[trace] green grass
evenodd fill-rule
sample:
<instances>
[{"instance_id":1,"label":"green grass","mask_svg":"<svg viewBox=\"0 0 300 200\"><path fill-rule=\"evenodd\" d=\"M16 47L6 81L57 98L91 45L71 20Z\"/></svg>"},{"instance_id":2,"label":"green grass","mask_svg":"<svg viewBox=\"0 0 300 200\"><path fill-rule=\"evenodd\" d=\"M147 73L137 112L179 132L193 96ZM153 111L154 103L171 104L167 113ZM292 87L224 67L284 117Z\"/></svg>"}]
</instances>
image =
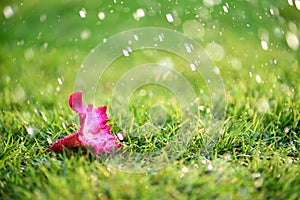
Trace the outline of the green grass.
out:
<instances>
[{"instance_id":1,"label":"green grass","mask_svg":"<svg viewBox=\"0 0 300 200\"><path fill-rule=\"evenodd\" d=\"M0 187L0 199L199 199L300 199L300 193L300 100L300 50L294 51L288 47L284 35L294 23L297 27L296 34L300 38L299 10L285 2L275 3L271 1L262 3L253 1L229 3L229 13L224 14L222 7L225 3L209 8L196 1L175 3L171 1L160 5L146 1L135 3L124 2L123 4L110 2L50 1L44 3L33 1L23 2L0 3L0 10L10 4L16 12L12 18L6 20L1 12L0 22ZM178 153L169 160L168 155L162 154L154 164L163 167L158 170L150 170L130 168L131 171L147 171L140 173L130 173L118 169L104 156L98 159L84 150L69 151L59 154L44 152L50 142L74 132L78 129L78 117L68 106L67 99L72 92L78 69L88 53L104 39L122 31L137 27L154 26L169 28L182 32L182 23L195 18L203 23L205 34L202 39L195 39L204 47L213 41L224 47L225 54L222 60L217 61L226 91L227 107L226 113L218 129L209 129L198 119L210 119L211 115L199 112L195 117L196 123L186 128L181 118L181 112L175 98L170 100L171 93L164 92L164 88L150 85L137 90L135 94L139 94L141 89L145 89L149 92L143 97L136 95L131 101L130 108L132 120L128 122L121 116L114 115L109 107L110 124L114 135L122 130L122 125L138 135L129 135L122 141L125 154L121 164L127 169L136 158L136 163L146 163L152 158L145 155L151 155L171 143L179 144L179 130L183 127L191 137L189 143L182 148L170 149ZM119 58L106 73L97 91L99 95L95 107L104 104L111 105L110 98L111 86L128 68L148 62L158 62L166 58L170 59L178 70L189 80L197 80L189 71L184 71L186 64L183 60L166 52L150 51L146 54L137 51L128 58ZM149 109L160 102L166 109L166 122L153 127L142 126L154 119L151 113L160 111ZM163 12L152 16L147 15L139 21L133 19L132 14L138 7L149 11L151 6ZM263 29L269 33L269 51L262 50L258 33ZM215 132L219 134L216 142L208 148L203 147L206 134ZM176 10L180 20L173 24L166 21L165 14ZM207 88L203 86L203 79L192 82L194 88L201 88L207 95ZM77 12L84 7L87 11L87 18L82 20ZM104 22L97 19L97 11L104 11L106 15ZM278 8L279 16L269 15L271 6ZM83 30L89 30L90 36L86 40L80 39ZM275 28L281 28L283 36L274 34ZM139 134L145 131L154 130L154 134ZM157 96L150 98L149 91L156 92ZM231 64L234 59L240 61L241 65ZM40 17L47 15L47 20L41 23ZM63 79L63 84L59 84L58 78ZM164 166L160 160L169 162ZM107 92L107 96L101 96L102 92ZM212 106L207 102L205 108ZM34 135L28 134L33 130ZM143 104L143 107L134 106Z\"/></svg>"}]
</instances>

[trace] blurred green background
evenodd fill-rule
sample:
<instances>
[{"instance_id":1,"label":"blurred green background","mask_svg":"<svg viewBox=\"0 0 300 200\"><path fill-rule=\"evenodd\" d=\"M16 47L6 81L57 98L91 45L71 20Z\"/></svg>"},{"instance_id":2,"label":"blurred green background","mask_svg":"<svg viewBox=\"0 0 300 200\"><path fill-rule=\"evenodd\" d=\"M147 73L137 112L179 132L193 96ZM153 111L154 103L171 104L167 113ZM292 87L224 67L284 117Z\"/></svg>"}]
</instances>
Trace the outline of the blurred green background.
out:
<instances>
[{"instance_id":1,"label":"blurred green background","mask_svg":"<svg viewBox=\"0 0 300 200\"><path fill-rule=\"evenodd\" d=\"M295 68L300 56L298 48L299 44L299 28L300 15L296 5L289 5L289 1L266 1L262 2L253 0L231 2L214 0L194 1L120 1L53 1L49 2L33 1L19 1L1 2L0 57L0 68L1 78L0 82L1 102L2 108L15 103L22 105L27 102L34 103L54 104L53 98L64 99L71 92L78 68L90 51L105 39L115 34L132 28L154 26L167 28L179 31L194 39L207 50L220 68L227 89L229 92L236 79L252 79L259 78L263 81L277 81L285 76L294 76L292 72ZM166 14L172 14L174 22L167 22ZM141 8L145 16L139 18L136 13ZM275 78L268 76L270 70L276 70ZM265 45L266 51L261 45ZM287 81L292 82L293 78ZM288 44L288 40L293 44Z\"/></svg>"}]
</instances>

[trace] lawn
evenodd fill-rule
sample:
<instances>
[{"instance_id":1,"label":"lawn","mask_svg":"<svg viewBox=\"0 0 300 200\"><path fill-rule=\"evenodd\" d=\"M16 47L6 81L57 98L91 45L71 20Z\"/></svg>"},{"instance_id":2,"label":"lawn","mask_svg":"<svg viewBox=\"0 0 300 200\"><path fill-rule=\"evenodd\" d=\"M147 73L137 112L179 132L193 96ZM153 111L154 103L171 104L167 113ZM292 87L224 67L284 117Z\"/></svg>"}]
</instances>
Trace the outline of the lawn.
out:
<instances>
[{"instance_id":1,"label":"lawn","mask_svg":"<svg viewBox=\"0 0 300 200\"><path fill-rule=\"evenodd\" d=\"M230 2L218 0L188 1L111 1L51 1L43 2L32 0L4 2L0 3L0 147L0 199L300 199L300 53L299 49L300 27L300 8L299 1L260 2L255 0ZM85 104L92 103L96 106L107 105L112 134L126 133L121 149L113 154L96 156L82 148L58 153L44 151L56 140L79 130L79 118L68 105L69 94L82 89ZM126 41L128 46L150 41L151 48L137 48L114 51ZM199 75L189 62L189 56L196 48L201 62L196 65ZM193 95L197 96L195 103L196 111L185 104ZM158 37L153 40L143 36L151 33L158 29ZM125 31L138 30L137 35L133 34L129 42ZM85 76L84 66L95 64ZM100 78L98 66L107 66ZM131 95L127 103L127 95L129 90ZM157 27L150 30L144 27Z\"/></svg>"}]
</instances>

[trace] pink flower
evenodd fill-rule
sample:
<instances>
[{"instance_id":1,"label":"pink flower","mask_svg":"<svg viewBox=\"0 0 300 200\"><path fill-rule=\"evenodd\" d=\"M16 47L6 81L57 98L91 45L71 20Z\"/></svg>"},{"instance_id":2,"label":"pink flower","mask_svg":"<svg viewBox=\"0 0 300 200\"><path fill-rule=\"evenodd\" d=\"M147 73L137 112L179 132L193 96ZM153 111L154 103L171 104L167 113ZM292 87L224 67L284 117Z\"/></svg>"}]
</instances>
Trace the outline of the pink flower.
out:
<instances>
[{"instance_id":1,"label":"pink flower","mask_svg":"<svg viewBox=\"0 0 300 200\"><path fill-rule=\"evenodd\" d=\"M86 108L82 99L82 92L76 92L71 95L69 99L69 105L75 112L79 114L80 120L80 128L77 132L58 140L54 143L46 150L50 151L52 150L58 152L63 151L64 147L69 148L83 146L91 150L98 155L99 155L105 152L107 153L111 153L115 150L121 146L118 138L110 133L110 127L106 124L109 120L106 113L106 106L102 106L94 109L92 104L89 104Z\"/></svg>"}]
</instances>

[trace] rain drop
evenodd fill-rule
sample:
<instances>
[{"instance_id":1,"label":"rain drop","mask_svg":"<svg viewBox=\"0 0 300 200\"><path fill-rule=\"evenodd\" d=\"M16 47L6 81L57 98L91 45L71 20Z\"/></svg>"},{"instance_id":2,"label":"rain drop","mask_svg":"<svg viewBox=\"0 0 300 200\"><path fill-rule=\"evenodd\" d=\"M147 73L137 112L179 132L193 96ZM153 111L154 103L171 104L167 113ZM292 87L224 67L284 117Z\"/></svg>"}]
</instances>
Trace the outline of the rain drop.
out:
<instances>
[{"instance_id":1,"label":"rain drop","mask_svg":"<svg viewBox=\"0 0 300 200\"><path fill-rule=\"evenodd\" d=\"M47 16L48 15L44 14L40 16L40 22L45 22L47 20Z\"/></svg>"},{"instance_id":2,"label":"rain drop","mask_svg":"<svg viewBox=\"0 0 300 200\"><path fill-rule=\"evenodd\" d=\"M63 82L62 78L58 77L60 78L57 78L59 84L62 85L63 83Z\"/></svg>"},{"instance_id":3,"label":"rain drop","mask_svg":"<svg viewBox=\"0 0 300 200\"><path fill-rule=\"evenodd\" d=\"M139 10L138 8L134 14L133 12L133 15L134 19L138 21L145 16L145 13L143 9L139 8Z\"/></svg>"},{"instance_id":4,"label":"rain drop","mask_svg":"<svg viewBox=\"0 0 300 200\"><path fill-rule=\"evenodd\" d=\"M258 83L261 83L262 81L261 77L259 76L261 75L256 75L256 77L255 78Z\"/></svg>"},{"instance_id":5,"label":"rain drop","mask_svg":"<svg viewBox=\"0 0 300 200\"><path fill-rule=\"evenodd\" d=\"M86 18L86 16L87 12L85 8L82 8L79 12L80 17L82 18Z\"/></svg>"},{"instance_id":6,"label":"rain drop","mask_svg":"<svg viewBox=\"0 0 300 200\"><path fill-rule=\"evenodd\" d=\"M266 41L262 40L261 43L262 49L264 50L268 50L268 43Z\"/></svg>"},{"instance_id":7,"label":"rain drop","mask_svg":"<svg viewBox=\"0 0 300 200\"><path fill-rule=\"evenodd\" d=\"M218 61L222 60L223 58L225 53L223 47L221 45L214 42L207 44L205 48L207 52L211 57L213 60Z\"/></svg>"},{"instance_id":8,"label":"rain drop","mask_svg":"<svg viewBox=\"0 0 300 200\"><path fill-rule=\"evenodd\" d=\"M190 66L192 71L196 71L196 65L193 63L191 63Z\"/></svg>"},{"instance_id":9,"label":"rain drop","mask_svg":"<svg viewBox=\"0 0 300 200\"><path fill-rule=\"evenodd\" d=\"M158 38L161 43L164 39L165 38L163 33L162 33L158 35Z\"/></svg>"},{"instance_id":10,"label":"rain drop","mask_svg":"<svg viewBox=\"0 0 300 200\"><path fill-rule=\"evenodd\" d=\"M31 136L35 135L34 134L34 130L30 125L27 129L27 133Z\"/></svg>"},{"instance_id":11,"label":"rain drop","mask_svg":"<svg viewBox=\"0 0 300 200\"><path fill-rule=\"evenodd\" d=\"M174 18L173 15L168 13L167 15L166 13L166 17L167 21L171 23L174 22Z\"/></svg>"},{"instance_id":12,"label":"rain drop","mask_svg":"<svg viewBox=\"0 0 300 200\"><path fill-rule=\"evenodd\" d=\"M286 35L286 41L289 47L294 50L296 51L297 50L299 45L299 41L297 35L291 32L288 32Z\"/></svg>"},{"instance_id":13,"label":"rain drop","mask_svg":"<svg viewBox=\"0 0 300 200\"><path fill-rule=\"evenodd\" d=\"M3 12L4 17L7 19L11 18L14 14L14 12L13 8L9 5L9 6L4 7Z\"/></svg>"},{"instance_id":14,"label":"rain drop","mask_svg":"<svg viewBox=\"0 0 300 200\"><path fill-rule=\"evenodd\" d=\"M199 21L193 20L188 20L183 23L182 28L184 32L184 34L185 34L190 37L198 39L200 39L204 36L205 32L205 30L201 23L197 22ZM191 28L192 27L194 28Z\"/></svg>"},{"instance_id":15,"label":"rain drop","mask_svg":"<svg viewBox=\"0 0 300 200\"><path fill-rule=\"evenodd\" d=\"M25 59L28 61L33 59L35 55L34 56L34 52L32 48L29 48L25 50L24 55Z\"/></svg>"},{"instance_id":16,"label":"rain drop","mask_svg":"<svg viewBox=\"0 0 300 200\"><path fill-rule=\"evenodd\" d=\"M51 138L49 136L47 139L48 144L52 144L53 143Z\"/></svg>"},{"instance_id":17,"label":"rain drop","mask_svg":"<svg viewBox=\"0 0 300 200\"><path fill-rule=\"evenodd\" d=\"M193 45L191 44L185 43L185 48L187 52L187 53L191 53L193 49Z\"/></svg>"},{"instance_id":18,"label":"rain drop","mask_svg":"<svg viewBox=\"0 0 300 200\"><path fill-rule=\"evenodd\" d=\"M295 5L298 10L300 10L300 0L295 0Z\"/></svg>"},{"instance_id":19,"label":"rain drop","mask_svg":"<svg viewBox=\"0 0 300 200\"><path fill-rule=\"evenodd\" d=\"M125 57L127 57L131 54L130 53L127 49L123 49L122 52Z\"/></svg>"},{"instance_id":20,"label":"rain drop","mask_svg":"<svg viewBox=\"0 0 300 200\"><path fill-rule=\"evenodd\" d=\"M138 35L136 34L133 35L134 39L134 40L138 41L139 39Z\"/></svg>"},{"instance_id":21,"label":"rain drop","mask_svg":"<svg viewBox=\"0 0 300 200\"><path fill-rule=\"evenodd\" d=\"M105 18L105 13L103 12L99 12L98 15L99 20L104 20Z\"/></svg>"},{"instance_id":22,"label":"rain drop","mask_svg":"<svg viewBox=\"0 0 300 200\"><path fill-rule=\"evenodd\" d=\"M228 4L227 4L223 6L223 11L226 13L228 13L228 8L229 8Z\"/></svg>"},{"instance_id":23,"label":"rain drop","mask_svg":"<svg viewBox=\"0 0 300 200\"><path fill-rule=\"evenodd\" d=\"M90 37L90 31L87 29L86 29L82 31L80 36L82 40L86 40L87 39Z\"/></svg>"},{"instance_id":24,"label":"rain drop","mask_svg":"<svg viewBox=\"0 0 300 200\"><path fill-rule=\"evenodd\" d=\"M288 4L291 6L293 6L293 0L288 0Z\"/></svg>"}]
</instances>

